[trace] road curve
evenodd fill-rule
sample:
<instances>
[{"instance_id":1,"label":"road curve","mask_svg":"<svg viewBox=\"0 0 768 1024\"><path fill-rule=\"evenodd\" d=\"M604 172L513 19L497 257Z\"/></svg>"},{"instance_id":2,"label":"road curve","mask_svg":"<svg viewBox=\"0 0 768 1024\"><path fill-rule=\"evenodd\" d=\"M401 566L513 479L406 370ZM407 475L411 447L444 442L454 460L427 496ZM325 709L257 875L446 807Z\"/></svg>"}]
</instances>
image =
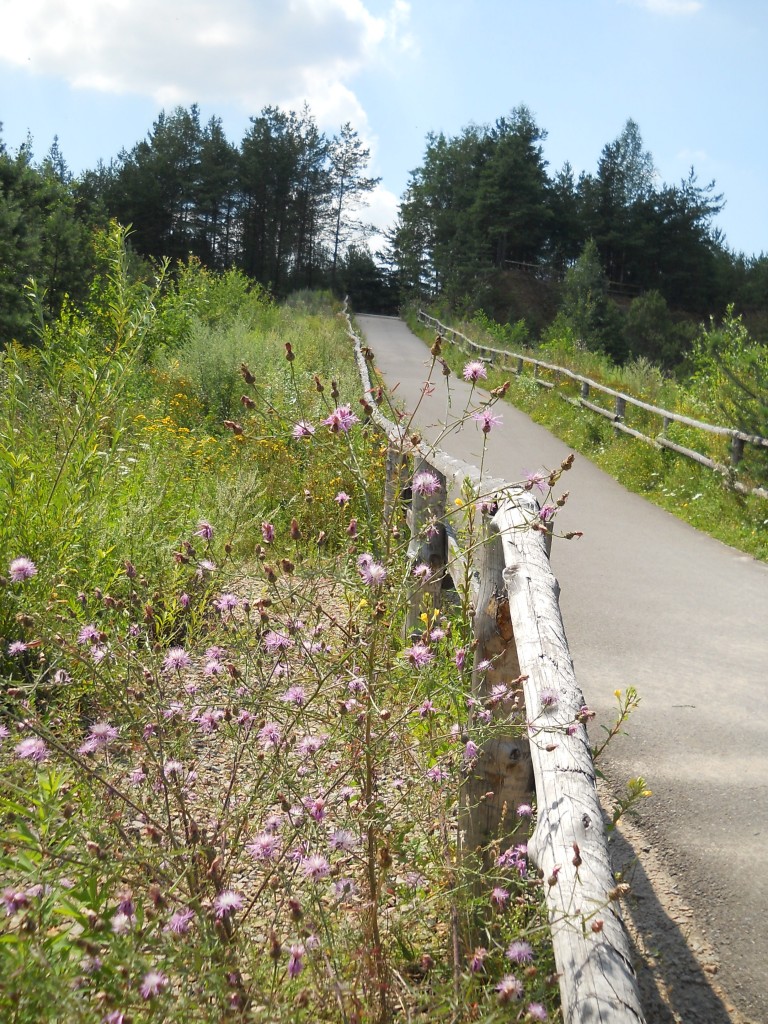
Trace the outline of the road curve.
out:
<instances>
[{"instance_id":1,"label":"road curve","mask_svg":"<svg viewBox=\"0 0 768 1024\"><path fill-rule=\"evenodd\" d=\"M696 920L718 953L720 985L740 1013L756 1024L768 1023L768 691L768 566L714 540L629 491L580 455L564 482L572 494L558 521L561 530L583 530L582 540L554 540L551 563L561 585L561 608L578 679L587 702L607 722L615 689L635 685L643 701L628 727L629 736L617 738L604 769L613 782L642 774L655 795L643 809L643 829L696 915ZM465 406L471 388L452 376L450 408L439 373L434 395L421 397L431 358L428 349L398 318L357 316L356 320L375 355L375 365L406 410L417 409L415 422L427 440L439 437ZM536 469L556 467L569 452L566 446L509 404L499 407L504 423L489 434L484 469L490 475L515 480ZM479 465L483 434L473 422L442 437L440 446L455 456ZM729 1017L712 1009L707 1024L718 1024Z\"/></svg>"}]
</instances>

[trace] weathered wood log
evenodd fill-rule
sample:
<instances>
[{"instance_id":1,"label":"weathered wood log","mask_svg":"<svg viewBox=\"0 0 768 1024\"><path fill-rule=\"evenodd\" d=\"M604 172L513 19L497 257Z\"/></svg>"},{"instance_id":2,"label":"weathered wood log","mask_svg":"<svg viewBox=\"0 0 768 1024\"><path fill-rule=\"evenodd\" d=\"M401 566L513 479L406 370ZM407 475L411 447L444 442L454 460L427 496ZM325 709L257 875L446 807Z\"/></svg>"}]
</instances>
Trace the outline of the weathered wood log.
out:
<instances>
[{"instance_id":1,"label":"weathered wood log","mask_svg":"<svg viewBox=\"0 0 768 1024\"><path fill-rule=\"evenodd\" d=\"M636 1024L643 1020L629 946L617 902L618 891L612 874L589 743L583 720L583 696L577 684L559 608L559 587L549 564L542 535L528 527L535 511L532 497L522 492L514 501L504 501L494 520L502 538L506 566L504 575L520 670L526 677L524 687L538 810L537 825L528 845L530 855L547 881L547 900L556 963L559 971L563 1018L566 1024Z\"/></svg>"},{"instance_id":2,"label":"weathered wood log","mask_svg":"<svg viewBox=\"0 0 768 1024\"><path fill-rule=\"evenodd\" d=\"M503 575L504 555L500 535L492 522L486 520L484 541L476 551L474 561L477 577L473 631L476 643L472 680L472 696L477 703L475 707L487 706L495 687L506 686L511 699L494 702L492 709L493 737L480 744L477 759L468 766L462 790L462 856L475 860L475 866L491 867L489 845L496 843L496 853L522 841L520 833L528 825L515 816L517 807L531 802L533 795L533 777L529 742L525 726L525 709L521 691L516 699L512 697L520 672ZM476 739L470 717L470 738Z\"/></svg>"}]
</instances>

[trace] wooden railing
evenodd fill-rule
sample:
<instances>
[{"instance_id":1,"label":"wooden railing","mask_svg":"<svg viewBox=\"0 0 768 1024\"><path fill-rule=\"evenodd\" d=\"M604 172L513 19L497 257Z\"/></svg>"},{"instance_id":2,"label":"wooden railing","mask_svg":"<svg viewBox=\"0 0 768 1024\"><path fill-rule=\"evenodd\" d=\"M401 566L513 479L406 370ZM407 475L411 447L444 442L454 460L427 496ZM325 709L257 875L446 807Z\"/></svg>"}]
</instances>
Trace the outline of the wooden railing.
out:
<instances>
[{"instance_id":1,"label":"wooden railing","mask_svg":"<svg viewBox=\"0 0 768 1024\"><path fill-rule=\"evenodd\" d=\"M479 469L414 440L376 407L370 397L370 416L388 438L385 518L392 513L403 490L418 472L433 472L442 488L427 501L412 497L410 556L431 566L428 580L413 585L406 629L416 629L426 597L428 607L441 607L444 574L472 559L468 577L474 581L474 626L476 645L472 687L480 699L497 683L522 687L525 705L499 714L495 738L480 747L476 761L464 780L461 806L462 856L476 859L530 790L531 770L535 781L537 823L527 849L543 877L565 1024L642 1024L643 1018L628 941L618 905L619 892L613 878L585 718L584 700L574 673L559 606L559 587L549 564L547 535L533 526L541 524L538 505L529 490L481 475ZM446 499L469 480L475 493L493 499L494 515L483 517L484 542L474 545L471 557L457 549L446 516ZM366 397L374 395L368 368L374 353L365 347L348 321ZM520 841L512 825L503 838L501 849Z\"/></svg>"},{"instance_id":2,"label":"wooden railing","mask_svg":"<svg viewBox=\"0 0 768 1024\"><path fill-rule=\"evenodd\" d=\"M750 486L736 479L734 474L743 457L745 445L749 444L761 448L768 448L768 439L733 428L706 423L673 411L663 409L613 389L568 369L528 356L478 343L426 313L419 310L419 320L447 340L461 345L465 350L489 361L498 362L500 367L522 375L525 366L532 367L534 381L543 388L553 389L561 380L568 380L579 386L580 393L577 399L558 392L569 404L586 409L611 421L616 430L658 447L669 449L722 475L726 485L741 493L768 498L768 489ZM725 465L706 455L671 440L666 436L667 429L673 422L707 433L730 439L730 466ZM653 437L628 425L626 420L627 406L636 408L661 419L661 431ZM591 400L593 392L607 396L611 400L612 408L606 408ZM548 380L541 376L542 370L552 374L556 380Z\"/></svg>"}]
</instances>

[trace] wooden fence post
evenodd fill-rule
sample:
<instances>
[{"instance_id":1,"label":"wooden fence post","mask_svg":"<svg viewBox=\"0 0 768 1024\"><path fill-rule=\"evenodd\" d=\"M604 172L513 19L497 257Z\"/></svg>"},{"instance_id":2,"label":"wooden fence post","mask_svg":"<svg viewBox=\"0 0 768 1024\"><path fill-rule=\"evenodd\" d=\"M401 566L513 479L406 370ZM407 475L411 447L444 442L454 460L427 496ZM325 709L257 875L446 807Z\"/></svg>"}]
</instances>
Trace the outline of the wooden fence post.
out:
<instances>
[{"instance_id":1,"label":"wooden fence post","mask_svg":"<svg viewBox=\"0 0 768 1024\"><path fill-rule=\"evenodd\" d=\"M581 386L581 390L580 394L582 399L588 399L590 392L590 385L588 381L582 379Z\"/></svg>"},{"instance_id":2,"label":"wooden fence post","mask_svg":"<svg viewBox=\"0 0 768 1024\"><path fill-rule=\"evenodd\" d=\"M468 765L462 791L461 812L462 856L468 856L485 869L491 866L492 858L488 846L496 842L495 855L522 840L518 833L522 830L527 834L527 822L516 817L517 806L531 802L534 794L534 781L529 742L526 731L525 706L521 688L513 695L520 671L504 581L504 553L500 534L489 520L483 526L487 537L473 556L479 585L476 593L473 631L476 643L472 680L472 697L486 708L496 686L509 688L509 700L492 701L492 720L498 731L492 738L480 744L477 759Z\"/></svg>"},{"instance_id":3,"label":"wooden fence post","mask_svg":"<svg viewBox=\"0 0 768 1024\"><path fill-rule=\"evenodd\" d=\"M744 440L737 436L733 436L732 440L731 449L730 462L732 468L736 468L743 458L744 446Z\"/></svg>"},{"instance_id":4,"label":"wooden fence post","mask_svg":"<svg viewBox=\"0 0 768 1024\"><path fill-rule=\"evenodd\" d=\"M408 550L409 563L415 568L419 565L427 565L430 574L424 578L412 577L406 621L406 636L420 635L424 630L421 612L439 609L441 604L441 594L447 563L447 542L444 521L446 506L446 478L424 458L415 460L412 490L411 519L411 537ZM420 474L431 474L438 482L440 488L429 494L430 488L418 487Z\"/></svg>"}]
</instances>

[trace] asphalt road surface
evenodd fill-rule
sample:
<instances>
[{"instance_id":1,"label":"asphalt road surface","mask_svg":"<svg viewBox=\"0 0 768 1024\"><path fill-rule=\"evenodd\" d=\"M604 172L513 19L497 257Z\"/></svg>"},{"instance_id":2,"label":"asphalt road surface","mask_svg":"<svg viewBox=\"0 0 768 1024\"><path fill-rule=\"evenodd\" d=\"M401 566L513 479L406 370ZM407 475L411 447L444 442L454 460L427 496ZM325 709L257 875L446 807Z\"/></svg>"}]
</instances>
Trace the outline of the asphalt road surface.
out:
<instances>
[{"instance_id":1,"label":"asphalt road surface","mask_svg":"<svg viewBox=\"0 0 768 1024\"><path fill-rule=\"evenodd\" d=\"M563 482L571 495L557 522L560 531L583 530L581 540L553 540L552 567L561 585L561 608L578 679L587 703L607 722L617 688L635 685L643 701L628 726L628 736L616 739L602 768L614 784L641 774L654 794L642 810L642 828L646 841L671 875L720 961L717 980L729 1002L750 1022L768 1024L768 566L714 540L630 492L579 455ZM440 437L440 448L478 466L482 451L482 432L472 421L457 429L454 422L466 405L470 387L452 375L450 404L439 372L434 394L421 397L431 358L427 347L396 318L357 316L357 322L375 355L375 365L406 410L418 409L414 421L427 440ZM488 474L513 481L532 471L557 467L569 451L565 445L506 402L494 409L503 415L503 425L492 429L483 467ZM724 1006L714 1000L706 1017L677 1005L674 1020L719 1024L728 1019ZM669 920L669 930L681 929L679 922Z\"/></svg>"}]
</instances>

